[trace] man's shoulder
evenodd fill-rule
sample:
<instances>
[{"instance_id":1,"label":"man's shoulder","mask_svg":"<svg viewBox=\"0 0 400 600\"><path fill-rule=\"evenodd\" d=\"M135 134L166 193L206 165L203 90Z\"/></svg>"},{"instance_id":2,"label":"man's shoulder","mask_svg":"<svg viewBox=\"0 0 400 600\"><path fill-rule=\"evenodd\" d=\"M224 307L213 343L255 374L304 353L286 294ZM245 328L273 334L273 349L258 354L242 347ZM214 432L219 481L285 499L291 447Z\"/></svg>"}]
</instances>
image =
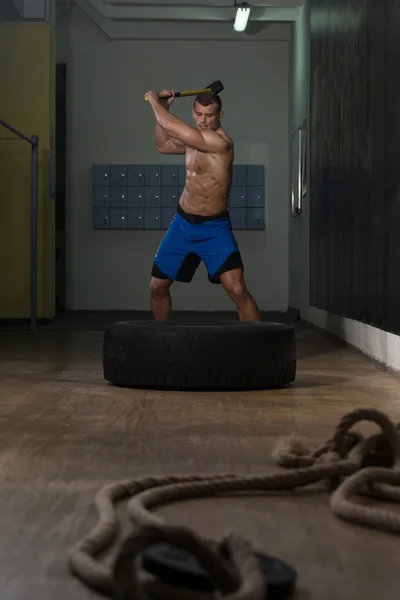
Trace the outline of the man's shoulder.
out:
<instances>
[{"instance_id":1,"label":"man's shoulder","mask_svg":"<svg viewBox=\"0 0 400 600\"><path fill-rule=\"evenodd\" d=\"M201 132L203 137L205 141L209 141L214 143L216 142L220 145L221 149L229 150L233 148L233 140L228 136L226 132L222 130L218 131L209 130L205 130Z\"/></svg>"}]
</instances>

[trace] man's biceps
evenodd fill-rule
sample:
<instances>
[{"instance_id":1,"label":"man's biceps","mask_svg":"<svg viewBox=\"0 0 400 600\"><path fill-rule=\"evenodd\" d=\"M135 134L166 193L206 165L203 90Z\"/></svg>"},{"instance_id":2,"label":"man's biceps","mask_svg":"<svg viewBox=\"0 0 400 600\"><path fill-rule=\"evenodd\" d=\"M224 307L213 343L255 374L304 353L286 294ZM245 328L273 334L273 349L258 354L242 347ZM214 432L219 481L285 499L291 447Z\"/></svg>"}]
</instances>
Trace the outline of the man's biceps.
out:
<instances>
[{"instance_id":1,"label":"man's biceps","mask_svg":"<svg viewBox=\"0 0 400 600\"><path fill-rule=\"evenodd\" d=\"M182 141L175 137L171 136L171 139L176 145L181 146L186 146L186 144Z\"/></svg>"}]
</instances>

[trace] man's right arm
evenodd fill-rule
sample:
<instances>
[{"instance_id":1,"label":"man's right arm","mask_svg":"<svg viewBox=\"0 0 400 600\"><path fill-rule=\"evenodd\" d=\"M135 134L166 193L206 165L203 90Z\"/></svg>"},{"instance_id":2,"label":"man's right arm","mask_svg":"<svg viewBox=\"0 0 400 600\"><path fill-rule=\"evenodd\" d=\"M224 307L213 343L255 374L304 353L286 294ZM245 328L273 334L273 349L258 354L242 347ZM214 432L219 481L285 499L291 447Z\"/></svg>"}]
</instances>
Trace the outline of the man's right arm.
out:
<instances>
[{"instance_id":1,"label":"man's right arm","mask_svg":"<svg viewBox=\"0 0 400 600\"><path fill-rule=\"evenodd\" d=\"M156 121L156 145L159 152L163 154L186 154L186 144L182 142L177 139L170 136L160 124ZM164 107L169 111L172 104L173 104L175 97L173 90L164 90L160 93L171 97L167 98L163 102Z\"/></svg>"},{"instance_id":2,"label":"man's right arm","mask_svg":"<svg viewBox=\"0 0 400 600\"><path fill-rule=\"evenodd\" d=\"M178 140L169 136L165 130L156 122L156 145L159 152L163 154L186 154L186 145Z\"/></svg>"}]
</instances>

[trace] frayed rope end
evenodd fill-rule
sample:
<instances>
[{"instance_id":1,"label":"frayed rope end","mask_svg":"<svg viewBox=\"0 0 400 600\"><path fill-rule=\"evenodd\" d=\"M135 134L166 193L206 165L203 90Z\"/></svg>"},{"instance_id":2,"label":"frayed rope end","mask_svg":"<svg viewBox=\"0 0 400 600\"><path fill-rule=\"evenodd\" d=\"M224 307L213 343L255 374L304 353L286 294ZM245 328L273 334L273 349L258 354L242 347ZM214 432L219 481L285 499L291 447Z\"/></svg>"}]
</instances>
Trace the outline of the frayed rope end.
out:
<instances>
[{"instance_id":1,"label":"frayed rope end","mask_svg":"<svg viewBox=\"0 0 400 600\"><path fill-rule=\"evenodd\" d=\"M286 436L279 439L271 456L275 463L280 466L287 468L296 468L308 466L314 464L315 460L312 456L313 449L308 446L306 440L293 434L290 436Z\"/></svg>"}]
</instances>

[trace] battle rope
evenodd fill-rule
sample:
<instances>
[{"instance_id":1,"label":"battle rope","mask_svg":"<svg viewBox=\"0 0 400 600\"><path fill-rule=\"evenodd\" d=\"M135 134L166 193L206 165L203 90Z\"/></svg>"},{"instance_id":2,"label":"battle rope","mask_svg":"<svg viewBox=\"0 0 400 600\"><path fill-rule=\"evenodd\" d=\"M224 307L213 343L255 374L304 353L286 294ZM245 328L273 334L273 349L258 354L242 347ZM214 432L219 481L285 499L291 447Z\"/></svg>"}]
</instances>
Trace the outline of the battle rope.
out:
<instances>
[{"instance_id":1,"label":"battle rope","mask_svg":"<svg viewBox=\"0 0 400 600\"><path fill-rule=\"evenodd\" d=\"M331 440L316 450L310 451L296 438L284 438L273 453L274 461L280 466L296 470L249 477L230 474L211 476L198 475L132 479L107 485L97 495L95 501L99 519L94 529L73 547L69 555L70 569L85 585L116 600L201 600L222 597L226 600L264 600L267 590L254 547L239 535L231 535L221 541L215 550L200 536L183 526L170 525L149 511L155 507L173 501L239 491L279 491L290 490L327 480L333 491L330 502L333 512L341 518L387 532L400 534L400 516L387 510L358 505L350 499L357 494L367 495L374 498L400 502L400 424L395 425L383 412L371 409L359 409L342 417ZM136 559L147 547L161 542L168 543L193 554L206 571L217 593L213 594L196 592L171 586L151 576L139 572ZM129 496L128 510L131 520L138 527L123 544L111 568L94 559L110 546L118 531L118 522L114 504ZM382 432L366 438L358 432L349 432L354 424L363 420L375 422Z\"/></svg>"}]
</instances>

